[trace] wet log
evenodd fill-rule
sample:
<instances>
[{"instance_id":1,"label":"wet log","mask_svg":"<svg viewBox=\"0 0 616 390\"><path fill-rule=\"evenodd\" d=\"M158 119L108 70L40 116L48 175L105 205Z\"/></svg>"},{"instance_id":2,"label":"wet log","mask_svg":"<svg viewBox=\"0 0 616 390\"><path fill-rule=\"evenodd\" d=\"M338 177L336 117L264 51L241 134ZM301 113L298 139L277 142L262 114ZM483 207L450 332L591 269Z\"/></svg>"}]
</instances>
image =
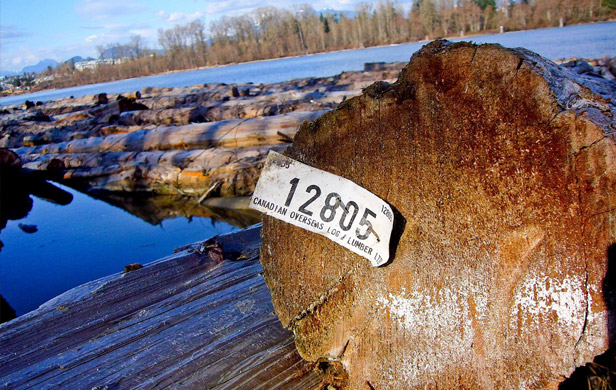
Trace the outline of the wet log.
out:
<instances>
[{"instance_id":1,"label":"wet log","mask_svg":"<svg viewBox=\"0 0 616 390\"><path fill-rule=\"evenodd\" d=\"M97 389L109 388L160 389L168 387L190 389L304 389L317 387L322 379L298 355L293 344L293 334L281 326L272 311L271 298L263 280L258 248L260 241L258 226L185 247L173 255L127 273L119 273L75 288L44 304L36 310L0 326L0 386L15 389L48 388ZM222 248L222 262L216 262L210 254L210 250Z\"/></svg>"},{"instance_id":2,"label":"wet log","mask_svg":"<svg viewBox=\"0 0 616 390\"><path fill-rule=\"evenodd\" d=\"M286 148L286 144L239 148L221 148L135 152L84 153L28 155L37 158L24 164L24 169L35 171L45 170L53 161L60 161L64 163L62 179L78 187L92 191L145 192L151 192L159 194L179 194L199 197L215 183L220 183L219 188L210 196L247 196L251 194L258 178L260 170L269 150L281 151Z\"/></svg>"},{"instance_id":3,"label":"wet log","mask_svg":"<svg viewBox=\"0 0 616 390\"><path fill-rule=\"evenodd\" d=\"M524 49L506 49L499 46L436 41L415 54L395 84L378 83L313 122L303 125L287 154L295 159L351 180L388 202L395 211L393 256L387 265L372 269L367 260L323 237L269 217L264 217L262 261L276 311L283 324L295 332L297 348L305 359L326 361L344 369L350 389L381 389L392 388L553 389L577 368L616 345L616 286L614 281L616 229L616 83L571 72Z\"/></svg>"}]
</instances>

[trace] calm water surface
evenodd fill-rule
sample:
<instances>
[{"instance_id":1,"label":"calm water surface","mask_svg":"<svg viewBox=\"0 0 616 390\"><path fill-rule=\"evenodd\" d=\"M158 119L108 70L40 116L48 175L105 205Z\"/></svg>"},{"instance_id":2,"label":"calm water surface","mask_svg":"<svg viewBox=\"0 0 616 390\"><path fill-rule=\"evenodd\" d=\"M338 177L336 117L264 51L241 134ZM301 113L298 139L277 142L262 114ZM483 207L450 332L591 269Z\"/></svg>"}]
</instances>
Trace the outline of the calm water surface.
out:
<instances>
[{"instance_id":1,"label":"calm water surface","mask_svg":"<svg viewBox=\"0 0 616 390\"><path fill-rule=\"evenodd\" d=\"M179 213L161 210L161 203L151 202L143 207L139 201L128 202L122 208L131 210L132 214L99 200L94 199L66 187L60 187L74 196L69 205L61 206L32 197L34 206L25 219L8 221L7 226L0 233L0 239L4 245L0 251L0 293L16 311L18 315L34 309L47 300L77 285L123 270L124 265L137 262L146 263L171 253L174 248L210 237L215 234L232 231L236 228L225 222L214 223L211 218L197 217L189 219L183 217L169 218L175 215L204 215L200 209L192 207ZM386 61L406 61L425 43L413 43L393 46L355 50L243 64L134 79L38 93L0 99L0 105L21 103L27 99L44 101L69 96L83 96L102 92L117 93L139 90L145 87L177 87L216 82L235 83L243 82L268 83L306 77L331 76L346 70L361 70L365 62ZM604 54L616 55L616 22L518 32L478 37L467 39L479 43L499 43L507 47L525 47L551 59L577 57L596 58ZM18 227L19 223L37 226L38 232L28 234Z\"/></svg>"},{"instance_id":2,"label":"calm water surface","mask_svg":"<svg viewBox=\"0 0 616 390\"><path fill-rule=\"evenodd\" d=\"M67 187L55 184L74 198L68 205L58 205L32 196L33 206L26 218L18 220L9 220L6 227L0 231L0 239L4 245L0 251L0 293L19 315L34 309L44 302L73 287L104 276L123 271L124 266L131 263L144 264L173 253L174 248L208 238L216 234L230 232L238 228L224 222L214 222L211 218L199 217L188 218L179 217L162 220L155 216L157 224L151 224L119 208L88 196ZM36 225L38 231L34 233L25 233L18 224ZM144 210L144 218L150 217L150 211Z\"/></svg>"},{"instance_id":3,"label":"calm water surface","mask_svg":"<svg viewBox=\"0 0 616 390\"><path fill-rule=\"evenodd\" d=\"M248 82L261 83L268 83L284 81L295 78L332 76L343 71L363 69L364 63L382 61L388 62L401 61L408 61L413 53L420 49L426 43L411 43L392 46L354 50L241 64L200 70L183 72L56 90L12 97L0 98L0 105L22 103L27 99L35 101L44 101L70 96L78 97L102 92L117 93L140 90L145 87L181 87L207 83L223 82L231 84ZM479 43L499 43L506 47L524 47L552 60L574 57L597 58L603 54L616 55L616 22L506 33L454 40L454 41L467 40Z\"/></svg>"}]
</instances>

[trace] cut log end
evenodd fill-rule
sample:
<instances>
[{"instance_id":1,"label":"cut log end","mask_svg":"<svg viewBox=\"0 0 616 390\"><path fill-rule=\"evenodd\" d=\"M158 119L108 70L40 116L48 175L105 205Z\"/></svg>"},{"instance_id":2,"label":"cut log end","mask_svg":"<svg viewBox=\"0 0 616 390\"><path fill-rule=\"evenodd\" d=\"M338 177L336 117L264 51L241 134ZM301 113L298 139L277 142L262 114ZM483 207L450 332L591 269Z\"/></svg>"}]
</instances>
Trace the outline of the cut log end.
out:
<instances>
[{"instance_id":1,"label":"cut log end","mask_svg":"<svg viewBox=\"0 0 616 390\"><path fill-rule=\"evenodd\" d=\"M525 50L506 49L499 46L436 41L415 54L395 84L379 84L365 89L363 95L346 101L337 109L301 127L287 156L351 180L387 201L406 222L393 260L385 267L371 268L364 259L325 238L268 217L264 217L262 260L276 311L283 325L293 328L299 353L313 361L345 353L340 360L348 373L350 388L402 388L432 386L447 388L488 388L497 381L504 388L548 388L603 351L616 335L608 332L608 319L615 315L605 304L608 247L616 241L616 141L610 124L615 112L613 83L600 83L562 70L555 64Z\"/></svg>"}]
</instances>

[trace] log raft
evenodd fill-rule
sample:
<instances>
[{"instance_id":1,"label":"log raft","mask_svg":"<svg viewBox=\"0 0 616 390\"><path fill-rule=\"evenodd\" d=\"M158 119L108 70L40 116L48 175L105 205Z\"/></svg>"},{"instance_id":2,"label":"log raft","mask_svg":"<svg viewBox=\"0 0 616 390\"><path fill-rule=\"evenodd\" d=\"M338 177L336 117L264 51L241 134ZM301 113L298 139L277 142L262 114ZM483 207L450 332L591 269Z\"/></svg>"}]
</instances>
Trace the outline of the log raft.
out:
<instances>
[{"instance_id":1,"label":"log raft","mask_svg":"<svg viewBox=\"0 0 616 390\"><path fill-rule=\"evenodd\" d=\"M222 389L296 389L315 388L322 380L310 364L302 360L296 351L292 332L283 328L273 312L270 294L265 284L259 259L260 225L237 232L220 236L179 249L172 255L130 272L112 275L77 287L49 301L34 311L0 326L0 387L14 389L53 388L92 389L153 389L172 388L199 389L209 388Z\"/></svg>"},{"instance_id":2,"label":"log raft","mask_svg":"<svg viewBox=\"0 0 616 390\"><path fill-rule=\"evenodd\" d=\"M265 85L245 84L230 85L222 84L199 85L185 88L146 88L130 96L100 95L74 99L61 99L26 108L13 107L0 117L0 146L15 149L27 169L45 173L69 186L92 193L145 193L193 197L201 202L206 198L247 196L252 193L268 150L282 150L291 142L300 124L314 119L346 99L361 93L361 89L378 80L392 80L403 67L401 62L372 69L369 65L365 71L347 72L332 77L299 79Z\"/></svg>"}]
</instances>

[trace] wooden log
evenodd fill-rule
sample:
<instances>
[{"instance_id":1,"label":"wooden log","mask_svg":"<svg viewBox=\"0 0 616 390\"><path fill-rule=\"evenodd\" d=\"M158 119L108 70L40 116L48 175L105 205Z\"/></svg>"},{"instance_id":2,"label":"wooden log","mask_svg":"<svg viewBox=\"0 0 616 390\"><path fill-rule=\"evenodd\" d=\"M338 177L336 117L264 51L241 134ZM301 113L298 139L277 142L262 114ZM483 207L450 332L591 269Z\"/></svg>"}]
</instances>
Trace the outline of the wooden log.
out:
<instances>
[{"instance_id":1,"label":"wooden log","mask_svg":"<svg viewBox=\"0 0 616 390\"><path fill-rule=\"evenodd\" d=\"M141 111L133 111L122 113L119 117L118 124L124 126L130 126L137 125L141 126L148 125L160 125L164 126L179 125L187 125L191 123L197 123L206 122L206 118L207 110L203 107L194 107L171 108L153 111L149 110Z\"/></svg>"},{"instance_id":2,"label":"wooden log","mask_svg":"<svg viewBox=\"0 0 616 390\"><path fill-rule=\"evenodd\" d=\"M215 388L220 389L296 389L315 388L322 379L298 355L293 344L293 334L281 326L272 311L271 299L263 278L259 261L260 227L256 226L240 232L218 237L183 248L175 254L128 273L119 273L75 288L44 304L36 310L0 326L0 386L13 389L50 388L92 389L111 388L157 389L172 387L191 389ZM222 248L224 260L219 264L208 255L212 247Z\"/></svg>"},{"instance_id":3,"label":"wooden log","mask_svg":"<svg viewBox=\"0 0 616 390\"><path fill-rule=\"evenodd\" d=\"M34 171L45 171L49 165L55 161L62 161L65 167L62 178L70 184L81 188L85 186L93 191L150 192L161 194L200 196L204 191L215 183L221 183L216 193L225 196L247 196L251 194L258 178L260 169L269 150L283 151L287 144L280 145L239 148L220 148L162 151L134 152L55 154L50 153L39 155L27 154L32 160L24 163L23 168Z\"/></svg>"},{"instance_id":4,"label":"wooden log","mask_svg":"<svg viewBox=\"0 0 616 390\"><path fill-rule=\"evenodd\" d=\"M377 83L300 130L287 154L296 160L351 180L388 202L395 211L392 256L387 265L373 269L367 260L320 235L268 217L264 218L262 261L276 311L284 325L294 330L299 351L306 359L336 361L348 373L348 388L555 389L566 376L616 344L616 288L614 280L616 229L616 83L572 73L527 50L436 41L415 54L395 84ZM326 194L307 208L317 219Z\"/></svg>"},{"instance_id":5,"label":"wooden log","mask_svg":"<svg viewBox=\"0 0 616 390\"><path fill-rule=\"evenodd\" d=\"M152 129L144 129L124 134L116 134L104 137L95 137L54 144L42 145L30 148L20 148L16 150L20 156L48 154L114 152L186 149L217 147L240 147L266 145L274 145L280 143L278 131L293 136L302 122L313 119L321 115L324 111L314 112L295 112L270 118L257 118L245 120L232 120L214 123L204 123L179 126L160 127Z\"/></svg>"},{"instance_id":6,"label":"wooden log","mask_svg":"<svg viewBox=\"0 0 616 390\"><path fill-rule=\"evenodd\" d=\"M182 157L177 164L163 164L156 168L147 153L162 150L183 150L201 153L196 150L211 148L240 148L254 146L278 145L291 141L300 123L317 117L345 99L360 93L361 89L385 73L379 72L348 72L334 77L301 79L266 85L240 84L236 85L214 84L180 88L152 88L144 89L138 102L115 95L104 94L74 99L64 99L44 104L44 113L55 115L52 122L23 122L31 112L19 110L0 117L0 146L17 148L29 169L45 171L52 160L63 161L67 169L64 176L83 189L90 184L92 190L125 191L160 191L165 194L174 193L200 195L213 183L207 172ZM251 192L262 160L243 159L239 164L236 157L225 171L220 167L218 176L227 175L217 195L243 196ZM144 157L146 161L134 162L133 155ZM137 108L149 108L149 110L121 112ZM202 121L217 121L213 123L194 124Z\"/></svg>"}]
</instances>

